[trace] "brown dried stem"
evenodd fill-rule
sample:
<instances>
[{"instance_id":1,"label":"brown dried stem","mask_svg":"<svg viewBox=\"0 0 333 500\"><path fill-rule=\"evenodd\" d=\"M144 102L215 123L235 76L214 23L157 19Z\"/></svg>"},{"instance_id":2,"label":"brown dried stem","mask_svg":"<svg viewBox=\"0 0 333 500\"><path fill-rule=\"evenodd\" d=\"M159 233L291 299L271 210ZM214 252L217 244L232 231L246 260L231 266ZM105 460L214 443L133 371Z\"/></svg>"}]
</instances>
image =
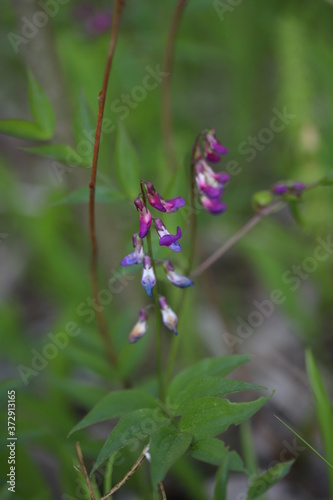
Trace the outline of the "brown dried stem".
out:
<instances>
[{"instance_id":1,"label":"brown dried stem","mask_svg":"<svg viewBox=\"0 0 333 500\"><path fill-rule=\"evenodd\" d=\"M92 292L95 300L99 305L98 293L97 258L98 248L97 243L95 223L95 192L97 169L99 150L101 137L102 125L106 96L111 67L116 45L120 20L121 13L124 6L124 0L116 0L109 47L103 82L102 89L98 97L98 113L95 137L91 175L91 179L89 187L90 191L89 202L89 218L91 245L91 262L90 275ZM105 349L108 360L112 366L117 366L117 357L109 333L105 317L101 306L96 309L96 316L98 327Z\"/></svg>"},{"instance_id":2,"label":"brown dried stem","mask_svg":"<svg viewBox=\"0 0 333 500\"><path fill-rule=\"evenodd\" d=\"M88 475L87 472L84 462L81 448L79 442L76 442L76 449L80 464L80 470L84 477L90 493L91 500L96 500L96 498Z\"/></svg>"}]
</instances>

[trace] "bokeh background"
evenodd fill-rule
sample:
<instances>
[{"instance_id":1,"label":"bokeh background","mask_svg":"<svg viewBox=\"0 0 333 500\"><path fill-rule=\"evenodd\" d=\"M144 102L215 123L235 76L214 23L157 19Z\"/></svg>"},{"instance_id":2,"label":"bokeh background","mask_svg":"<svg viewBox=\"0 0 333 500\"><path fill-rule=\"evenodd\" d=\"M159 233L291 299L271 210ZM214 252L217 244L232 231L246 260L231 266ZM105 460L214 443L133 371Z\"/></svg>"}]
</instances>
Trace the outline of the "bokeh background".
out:
<instances>
[{"instance_id":1,"label":"bokeh background","mask_svg":"<svg viewBox=\"0 0 333 500\"><path fill-rule=\"evenodd\" d=\"M162 67L166 41L175 2L126 0L104 115L118 128L125 128L138 157L140 178L151 180L162 195L188 197L190 152L197 133L210 126L230 151L221 164L224 170L238 165L223 196L229 210L217 218L200 210L195 261L197 265L221 245L253 215L252 195L285 178L311 183L332 171L333 145L332 109L333 105L333 2L322 0L251 2L188 1L177 38L172 87L173 135L177 170L166 160L161 127L161 83L141 98L132 100L135 87L142 86L147 73ZM68 432L102 396L119 385L119 379L110 371L94 321L87 324L77 310L91 295L89 280L90 242L88 228L88 202L89 169L70 166L24 151L32 142L0 134L0 186L0 280L1 390L4 409L1 415L1 443L5 446L7 389L17 390L17 499L88 498L80 493L80 477L76 469L75 439L79 439L89 468L114 423L108 422L67 438ZM326 465L308 449L294 451L294 436L273 417L276 413L323 453L304 357L306 348L312 348L328 388L332 388L333 262L331 254L311 272L304 271L303 262L314 254L320 236L325 242L332 234L332 191L323 187L307 192L300 207L301 221L295 221L288 208L262 222L212 267L196 279L196 286L188 292L179 327L179 348L176 371L203 357L237 352L253 354L252 361L234 375L276 390L268 405L250 423L251 446L259 468L266 469L287 448L284 458L297 458L289 477L271 491L269 498L329 499ZM47 24L35 30L31 26L40 1L1 1L1 117L30 119L26 69L30 69L51 100L56 116L55 144L69 144L76 150L78 138L92 140L97 113L97 96L101 88L108 45L112 4L107 2L53 2ZM101 288L106 288L124 255L131 250L131 234L137 230L138 214L117 179L115 146L117 131L104 132L99 159L97 222ZM154 325L137 345L129 347L127 337L146 298L137 273L115 292L105 311L121 362L121 375L148 385L154 383ZM215 468L185 460L168 475L165 486L170 498L211 499ZM50 341L49 334L62 332L69 321L75 321L82 331L40 369L22 378L18 366L31 368L33 359ZM238 324L256 310L255 301L266 301L274 289L281 290L286 298L245 340L236 336ZM147 467L143 467L116 498L146 498ZM184 212L170 216L170 231L183 226L183 250L176 261L185 268L189 251L188 218ZM246 492L246 479L236 474L230 480L230 500ZM291 115L279 132L265 132L273 117L286 111ZM228 444L240 452L242 439L236 427L223 436ZM296 276L292 266L300 266L304 276L294 288L285 276ZM165 287L171 305L176 306L181 292ZM78 124L83 98L87 101L91 114ZM167 357L172 333L163 331L163 347ZM11 498L2 473L1 498ZM120 104L124 94L132 95L131 104ZM4 462L8 452L2 447Z\"/></svg>"}]
</instances>

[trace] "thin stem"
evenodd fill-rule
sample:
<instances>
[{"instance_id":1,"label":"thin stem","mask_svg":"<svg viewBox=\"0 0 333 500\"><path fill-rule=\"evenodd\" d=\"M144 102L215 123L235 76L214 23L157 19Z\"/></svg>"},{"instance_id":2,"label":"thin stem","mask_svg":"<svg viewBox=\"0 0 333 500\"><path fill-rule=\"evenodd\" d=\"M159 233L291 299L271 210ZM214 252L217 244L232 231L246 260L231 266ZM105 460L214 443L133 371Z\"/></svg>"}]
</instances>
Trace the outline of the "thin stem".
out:
<instances>
[{"instance_id":1,"label":"thin stem","mask_svg":"<svg viewBox=\"0 0 333 500\"><path fill-rule=\"evenodd\" d=\"M130 470L131 471L127 472L123 479L118 483L104 496L99 499L101 500L105 500L112 496L115 492L119 490L133 475L136 471L139 468L146 457L147 449L147 447L146 447L136 462Z\"/></svg>"},{"instance_id":2,"label":"thin stem","mask_svg":"<svg viewBox=\"0 0 333 500\"><path fill-rule=\"evenodd\" d=\"M97 261L97 256L98 250L95 225L95 192L97 168L103 117L109 76L116 45L121 14L124 4L124 0L116 0L115 10L113 20L109 47L103 82L102 89L98 97L98 113L93 154L92 168L91 173L89 204L89 220L91 244L91 258L90 275L92 292L96 302L100 307L96 308L96 316L99 332L103 342L108 360L112 366L117 366L117 357L109 333L105 317L102 311L102 307L99 303L98 292Z\"/></svg>"},{"instance_id":3,"label":"thin stem","mask_svg":"<svg viewBox=\"0 0 333 500\"><path fill-rule=\"evenodd\" d=\"M163 369L162 352L161 325L161 319L159 303L158 299L159 295L158 288L158 284L156 280L156 284L152 290L152 294L155 307L155 326L156 330L155 334L156 350L156 359L157 375L159 386L159 396L161 401L165 401L165 386ZM152 247L150 227L147 234L147 239L148 253L150 257L155 276L156 276L156 267ZM146 205L146 196L144 187L142 180L140 183L143 200L145 207Z\"/></svg>"},{"instance_id":4,"label":"thin stem","mask_svg":"<svg viewBox=\"0 0 333 500\"><path fill-rule=\"evenodd\" d=\"M96 499L88 474L84 463L82 451L79 442L76 442L76 449L80 464L80 470L82 473L84 477L90 493L91 500L96 500Z\"/></svg>"},{"instance_id":5,"label":"thin stem","mask_svg":"<svg viewBox=\"0 0 333 500\"><path fill-rule=\"evenodd\" d=\"M166 75L162 83L162 129L165 152L168 162L174 172L176 170L177 166L176 156L173 144L172 123L171 89L171 84L173 65L175 47L175 43L183 11L187 0L178 0L177 6L172 19L168 36L166 48L163 65L163 68Z\"/></svg>"},{"instance_id":6,"label":"thin stem","mask_svg":"<svg viewBox=\"0 0 333 500\"><path fill-rule=\"evenodd\" d=\"M167 500L167 498L165 490L162 482L159 482L158 485L159 488L161 493L162 499L163 500Z\"/></svg>"},{"instance_id":7,"label":"thin stem","mask_svg":"<svg viewBox=\"0 0 333 500\"><path fill-rule=\"evenodd\" d=\"M196 138L192 151L190 170L190 212L191 221L189 241L190 239L189 257L187 267L185 272L186 276L190 273L193 263L196 244L197 226L197 211L195 205L195 166L197 158L197 151L199 142L204 132L200 132ZM172 341L167 363L166 374L167 383L170 381L174 367L179 347L179 337L174 337ZM176 312L179 321L187 291L185 289L182 294Z\"/></svg>"},{"instance_id":8,"label":"thin stem","mask_svg":"<svg viewBox=\"0 0 333 500\"><path fill-rule=\"evenodd\" d=\"M282 209L286 204L284 201L280 200L277 202L273 203L259 213L255 215L238 231L224 244L193 271L190 276L194 278L198 276L212 265L219 259L229 250L246 234L264 218L264 217Z\"/></svg>"}]
</instances>

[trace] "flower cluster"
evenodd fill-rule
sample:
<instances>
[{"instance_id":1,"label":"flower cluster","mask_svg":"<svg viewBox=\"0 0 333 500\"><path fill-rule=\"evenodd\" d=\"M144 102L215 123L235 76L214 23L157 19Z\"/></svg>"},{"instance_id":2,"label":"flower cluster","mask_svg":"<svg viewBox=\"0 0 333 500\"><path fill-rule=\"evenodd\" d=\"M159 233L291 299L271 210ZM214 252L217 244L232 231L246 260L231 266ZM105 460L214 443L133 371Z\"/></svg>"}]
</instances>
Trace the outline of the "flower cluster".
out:
<instances>
[{"instance_id":1,"label":"flower cluster","mask_svg":"<svg viewBox=\"0 0 333 500\"><path fill-rule=\"evenodd\" d=\"M226 205L220 201L224 190L224 186L230 179L229 175L225 172L215 172L207 162L216 163L220 161L220 155L225 155L229 151L215 138L215 131L211 128L201 133L197 141L194 152L194 156L195 180L201 203L205 210L215 215L222 213L226 210Z\"/></svg>"},{"instance_id":2,"label":"flower cluster","mask_svg":"<svg viewBox=\"0 0 333 500\"><path fill-rule=\"evenodd\" d=\"M153 222L159 239L159 245L168 247L171 251L178 252L182 249L179 240L183 235L179 226L175 235L170 234L163 222L160 218L153 218L147 206L147 200L151 207L161 212L168 213L173 213L185 205L185 201L182 197L178 197L168 200L163 199L161 195L156 191L152 183L144 181L141 184L142 191L133 202L139 214L139 231L132 236L134 251L125 256L121 262L121 266L129 266L137 264L141 264L143 268L141 283L148 296L152 298L153 290L156 284L155 266L150 255L144 252L144 239L147 235ZM176 272L170 260L158 261L163 264L163 268L166 274L167 279L174 285L180 288L191 287L194 283L189 278L181 275ZM167 328L177 334L177 317L170 307L165 297L160 295L158 301L163 322ZM147 323L148 317L147 310L150 305L140 311L138 320L129 336L130 343L135 343L144 335L147 329Z\"/></svg>"},{"instance_id":3,"label":"flower cluster","mask_svg":"<svg viewBox=\"0 0 333 500\"><path fill-rule=\"evenodd\" d=\"M290 181L286 182L282 182L276 183L272 188L272 193L278 196L289 195L300 196L302 192L306 189L306 185L304 183L297 181Z\"/></svg>"}]
</instances>

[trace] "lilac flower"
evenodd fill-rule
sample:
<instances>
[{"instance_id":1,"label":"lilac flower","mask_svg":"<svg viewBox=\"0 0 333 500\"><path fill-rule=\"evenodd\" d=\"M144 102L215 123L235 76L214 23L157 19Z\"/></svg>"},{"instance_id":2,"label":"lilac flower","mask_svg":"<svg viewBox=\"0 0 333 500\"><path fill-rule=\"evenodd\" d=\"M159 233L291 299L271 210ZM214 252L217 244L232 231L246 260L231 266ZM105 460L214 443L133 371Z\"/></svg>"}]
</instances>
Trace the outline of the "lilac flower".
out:
<instances>
[{"instance_id":1,"label":"lilac flower","mask_svg":"<svg viewBox=\"0 0 333 500\"><path fill-rule=\"evenodd\" d=\"M229 181L230 177L227 173L223 172L215 173L205 160L202 160L197 162L195 166L196 172L196 181L199 191L203 194L210 198L218 198L222 195L223 191L223 185Z\"/></svg>"},{"instance_id":2,"label":"lilac flower","mask_svg":"<svg viewBox=\"0 0 333 500\"><path fill-rule=\"evenodd\" d=\"M288 186L286 184L282 183L278 183L273 186L272 191L275 195L281 195L285 194L288 190Z\"/></svg>"},{"instance_id":3,"label":"lilac flower","mask_svg":"<svg viewBox=\"0 0 333 500\"><path fill-rule=\"evenodd\" d=\"M225 204L221 202L216 198L212 199L204 195L203 194L200 198L202 204L205 210L209 212L214 215L217 215L224 212L227 208Z\"/></svg>"},{"instance_id":4,"label":"lilac flower","mask_svg":"<svg viewBox=\"0 0 333 500\"><path fill-rule=\"evenodd\" d=\"M168 200L164 200L162 196L157 192L151 182L145 182L147 190L147 195L149 203L156 209L162 212L172 213L177 211L181 207L185 206L185 201L183 197L178 197Z\"/></svg>"},{"instance_id":5,"label":"lilac flower","mask_svg":"<svg viewBox=\"0 0 333 500\"><path fill-rule=\"evenodd\" d=\"M143 337L147 330L147 314L145 309L141 309L139 314L139 318L137 322L133 328L129 336L129 342L131 343L135 343Z\"/></svg>"},{"instance_id":6,"label":"lilac flower","mask_svg":"<svg viewBox=\"0 0 333 500\"><path fill-rule=\"evenodd\" d=\"M306 185L304 183L297 181L298 182L293 182L291 186L292 189L296 191L300 192L306 189Z\"/></svg>"},{"instance_id":7,"label":"lilac flower","mask_svg":"<svg viewBox=\"0 0 333 500\"><path fill-rule=\"evenodd\" d=\"M143 270L141 283L144 288L149 296L151 297L152 295L152 289L155 285L156 283L156 279L153 267L152 268L152 263L151 259L148 255L144 257L143 262Z\"/></svg>"},{"instance_id":8,"label":"lilac flower","mask_svg":"<svg viewBox=\"0 0 333 500\"><path fill-rule=\"evenodd\" d=\"M174 268L172 264L168 259L164 264L164 268L166 272L167 277L171 283L180 288L184 288L189 287L194 285L194 282L187 277L180 275L174 271Z\"/></svg>"},{"instance_id":9,"label":"lilac flower","mask_svg":"<svg viewBox=\"0 0 333 500\"><path fill-rule=\"evenodd\" d=\"M178 334L177 327L178 319L176 315L172 310L169 305L165 297L161 296L159 298L159 303L161 310L162 318L163 322L167 328L174 332L177 336Z\"/></svg>"},{"instance_id":10,"label":"lilac flower","mask_svg":"<svg viewBox=\"0 0 333 500\"><path fill-rule=\"evenodd\" d=\"M204 146L205 158L209 161L213 163L220 161L220 155L224 155L228 153L228 149L221 144L215 137L215 130L211 129L207 131L206 136L204 140Z\"/></svg>"},{"instance_id":11,"label":"lilac flower","mask_svg":"<svg viewBox=\"0 0 333 500\"><path fill-rule=\"evenodd\" d=\"M143 244L141 239L138 235L137 233L132 235L134 251L128 255L124 257L120 264L123 266L130 266L136 264L141 264L143 261L144 257Z\"/></svg>"},{"instance_id":12,"label":"lilac flower","mask_svg":"<svg viewBox=\"0 0 333 500\"><path fill-rule=\"evenodd\" d=\"M286 194L299 194L304 190L306 189L306 185L304 183L297 181L293 181L291 182L284 183L282 182L278 183L273 186L272 191L274 194L280 196Z\"/></svg>"},{"instance_id":13,"label":"lilac flower","mask_svg":"<svg viewBox=\"0 0 333 500\"><path fill-rule=\"evenodd\" d=\"M177 227L177 231L176 235L171 235L164 225L161 219L154 219L155 227L159 236L159 242L160 246L168 246L172 250L176 252L180 252L181 246L178 240L182 237L182 233L180 227Z\"/></svg>"},{"instance_id":14,"label":"lilac flower","mask_svg":"<svg viewBox=\"0 0 333 500\"><path fill-rule=\"evenodd\" d=\"M134 203L140 215L140 223L139 236L140 238L144 238L147 234L151 224L151 219L152 219L151 215L149 211L144 204L141 198L141 195L137 195L139 196L134 200Z\"/></svg>"}]
</instances>

